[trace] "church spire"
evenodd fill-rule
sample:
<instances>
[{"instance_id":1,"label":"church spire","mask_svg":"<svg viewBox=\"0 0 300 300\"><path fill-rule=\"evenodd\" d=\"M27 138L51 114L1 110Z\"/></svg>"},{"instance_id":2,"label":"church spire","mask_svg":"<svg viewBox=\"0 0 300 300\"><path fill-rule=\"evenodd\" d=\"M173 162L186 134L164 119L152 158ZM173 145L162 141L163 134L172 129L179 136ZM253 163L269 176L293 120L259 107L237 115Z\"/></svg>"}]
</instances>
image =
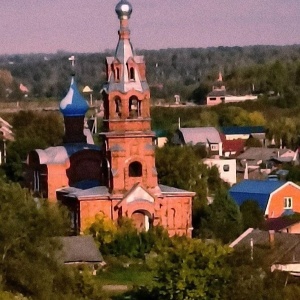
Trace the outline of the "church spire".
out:
<instances>
[{"instance_id":1,"label":"church spire","mask_svg":"<svg viewBox=\"0 0 300 300\"><path fill-rule=\"evenodd\" d=\"M118 91L122 93L126 93L132 89L141 93L149 91L149 87L146 81L144 67L141 67L144 63L143 57L135 55L130 39L129 19L130 19L132 12L132 5L126 0L121 0L116 6L115 10L119 20L120 20L120 27L118 32L119 38L114 57L108 57L107 60L108 82L104 89L108 93L115 91Z\"/></svg>"}]
</instances>

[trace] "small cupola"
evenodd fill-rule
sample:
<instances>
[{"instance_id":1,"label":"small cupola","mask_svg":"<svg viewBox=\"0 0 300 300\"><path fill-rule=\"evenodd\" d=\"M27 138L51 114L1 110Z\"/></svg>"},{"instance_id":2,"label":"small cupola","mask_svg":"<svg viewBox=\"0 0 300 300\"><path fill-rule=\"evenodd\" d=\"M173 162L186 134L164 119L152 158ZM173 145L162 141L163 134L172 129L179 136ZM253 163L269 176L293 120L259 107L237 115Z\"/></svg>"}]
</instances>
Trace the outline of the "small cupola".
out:
<instances>
[{"instance_id":1,"label":"small cupola","mask_svg":"<svg viewBox=\"0 0 300 300\"><path fill-rule=\"evenodd\" d=\"M69 90L67 94L61 101L59 106L60 110L64 117L65 129L64 143L79 143L86 142L86 137L84 134L84 119L85 115L89 108L88 102L86 100L80 93L77 87L75 80L74 63L75 59L73 55L68 59L72 61L72 75L71 82Z\"/></svg>"},{"instance_id":2,"label":"small cupola","mask_svg":"<svg viewBox=\"0 0 300 300\"><path fill-rule=\"evenodd\" d=\"M86 100L80 93L77 87L74 76L72 76L70 87L68 92L66 96L61 100L60 105L60 110L63 115L68 117L73 116L84 116L88 110L89 106Z\"/></svg>"}]
</instances>

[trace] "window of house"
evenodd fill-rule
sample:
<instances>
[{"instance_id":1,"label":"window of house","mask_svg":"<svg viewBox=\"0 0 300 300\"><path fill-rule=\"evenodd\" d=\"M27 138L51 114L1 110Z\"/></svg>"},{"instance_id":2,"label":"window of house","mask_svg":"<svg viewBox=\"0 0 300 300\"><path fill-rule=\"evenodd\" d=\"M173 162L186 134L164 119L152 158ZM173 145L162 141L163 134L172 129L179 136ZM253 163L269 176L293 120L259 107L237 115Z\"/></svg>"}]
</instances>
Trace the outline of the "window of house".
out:
<instances>
[{"instance_id":1,"label":"window of house","mask_svg":"<svg viewBox=\"0 0 300 300\"><path fill-rule=\"evenodd\" d=\"M129 177L141 177L142 175L142 164L140 162L134 161L136 162L132 162L129 166Z\"/></svg>"},{"instance_id":2,"label":"window of house","mask_svg":"<svg viewBox=\"0 0 300 300\"><path fill-rule=\"evenodd\" d=\"M213 151L217 151L218 149L218 145L216 144L212 144L211 147L212 152Z\"/></svg>"},{"instance_id":3,"label":"window of house","mask_svg":"<svg viewBox=\"0 0 300 300\"><path fill-rule=\"evenodd\" d=\"M284 197L284 209L290 209L292 208L293 200L292 202L292 197Z\"/></svg>"},{"instance_id":4,"label":"window of house","mask_svg":"<svg viewBox=\"0 0 300 300\"><path fill-rule=\"evenodd\" d=\"M230 166L227 164L223 166L223 170L224 172L228 172L230 170Z\"/></svg>"},{"instance_id":5,"label":"window of house","mask_svg":"<svg viewBox=\"0 0 300 300\"><path fill-rule=\"evenodd\" d=\"M216 97L212 97L208 99L211 100L213 101L216 100Z\"/></svg>"}]
</instances>

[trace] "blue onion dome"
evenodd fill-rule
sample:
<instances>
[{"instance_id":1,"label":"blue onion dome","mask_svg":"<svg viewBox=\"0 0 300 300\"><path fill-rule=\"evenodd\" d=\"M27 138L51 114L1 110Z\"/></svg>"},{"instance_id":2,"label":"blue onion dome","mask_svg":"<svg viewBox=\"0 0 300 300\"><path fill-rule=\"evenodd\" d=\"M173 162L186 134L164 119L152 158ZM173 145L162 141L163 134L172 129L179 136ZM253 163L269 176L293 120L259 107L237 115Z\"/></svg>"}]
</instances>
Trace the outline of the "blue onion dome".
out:
<instances>
[{"instance_id":1,"label":"blue onion dome","mask_svg":"<svg viewBox=\"0 0 300 300\"><path fill-rule=\"evenodd\" d=\"M89 106L86 100L80 93L78 90L74 77L72 77L71 84L68 92L66 96L61 100L60 105L60 110L65 117L76 116L84 116L87 111L89 108Z\"/></svg>"},{"instance_id":2,"label":"blue onion dome","mask_svg":"<svg viewBox=\"0 0 300 300\"><path fill-rule=\"evenodd\" d=\"M117 14L119 19L129 19L131 15L132 11L132 6L129 2L125 0L121 0L116 6L115 10Z\"/></svg>"}]
</instances>

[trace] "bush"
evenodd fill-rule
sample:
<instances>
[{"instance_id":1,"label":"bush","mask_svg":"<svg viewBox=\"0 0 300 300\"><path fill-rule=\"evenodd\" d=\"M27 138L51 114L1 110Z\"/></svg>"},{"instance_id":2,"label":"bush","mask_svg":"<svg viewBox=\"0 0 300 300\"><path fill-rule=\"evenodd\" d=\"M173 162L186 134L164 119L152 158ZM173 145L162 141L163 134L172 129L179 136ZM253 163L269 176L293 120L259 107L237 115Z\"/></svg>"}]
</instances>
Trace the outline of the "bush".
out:
<instances>
[{"instance_id":1,"label":"bush","mask_svg":"<svg viewBox=\"0 0 300 300\"><path fill-rule=\"evenodd\" d=\"M118 256L122 256L122 255L133 258L143 258L146 254L153 250L155 251L168 244L170 239L166 230L161 227L154 227L147 231L143 231L139 232L134 225L131 219L127 218L123 218L119 220L118 224L115 223L103 214L98 214L94 221L86 231L85 233L92 235L98 244L101 251L104 255L107 254Z\"/></svg>"}]
</instances>

